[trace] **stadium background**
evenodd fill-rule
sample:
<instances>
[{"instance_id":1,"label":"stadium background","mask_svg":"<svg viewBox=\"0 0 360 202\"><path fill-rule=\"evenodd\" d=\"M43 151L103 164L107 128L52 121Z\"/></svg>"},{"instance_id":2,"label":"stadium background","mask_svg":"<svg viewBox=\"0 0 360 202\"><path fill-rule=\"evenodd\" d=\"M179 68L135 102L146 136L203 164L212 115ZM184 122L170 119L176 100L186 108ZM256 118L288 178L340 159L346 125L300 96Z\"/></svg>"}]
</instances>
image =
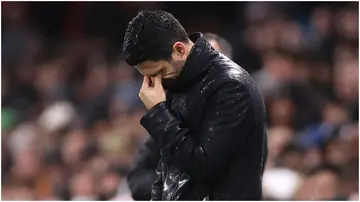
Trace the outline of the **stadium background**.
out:
<instances>
[{"instance_id":1,"label":"stadium background","mask_svg":"<svg viewBox=\"0 0 360 202\"><path fill-rule=\"evenodd\" d=\"M261 89L266 103L268 116L269 155L264 178L264 199L281 200L358 200L358 11L358 3L262 2L215 3L205 2L170 3L160 2L110 2L106 3L86 2L2 2L2 68L2 108L1 112L2 164L1 182L2 200L79 200L83 199L132 200L125 178L147 134L139 124L139 120L145 111L137 96L141 75L123 62L120 55L121 43L128 21L141 9L163 9L174 14L188 31L214 32L223 36L233 45L235 61L251 73Z\"/></svg>"}]
</instances>

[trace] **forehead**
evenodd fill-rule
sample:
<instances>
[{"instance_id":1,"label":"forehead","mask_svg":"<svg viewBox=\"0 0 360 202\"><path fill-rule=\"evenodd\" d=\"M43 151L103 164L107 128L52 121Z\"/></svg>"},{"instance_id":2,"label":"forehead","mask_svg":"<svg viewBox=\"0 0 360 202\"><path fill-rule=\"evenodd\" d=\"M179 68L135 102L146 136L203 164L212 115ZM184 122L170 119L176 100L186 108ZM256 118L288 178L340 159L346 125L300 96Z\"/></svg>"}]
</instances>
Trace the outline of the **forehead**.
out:
<instances>
[{"instance_id":1,"label":"forehead","mask_svg":"<svg viewBox=\"0 0 360 202\"><path fill-rule=\"evenodd\" d=\"M134 67L144 75L153 75L158 73L163 67L168 65L168 62L166 61L146 61L144 62L139 64Z\"/></svg>"},{"instance_id":2,"label":"forehead","mask_svg":"<svg viewBox=\"0 0 360 202\"><path fill-rule=\"evenodd\" d=\"M146 61L144 62L139 64L134 67L139 70L144 70L153 68L161 64L160 61L155 62L153 61Z\"/></svg>"}]
</instances>

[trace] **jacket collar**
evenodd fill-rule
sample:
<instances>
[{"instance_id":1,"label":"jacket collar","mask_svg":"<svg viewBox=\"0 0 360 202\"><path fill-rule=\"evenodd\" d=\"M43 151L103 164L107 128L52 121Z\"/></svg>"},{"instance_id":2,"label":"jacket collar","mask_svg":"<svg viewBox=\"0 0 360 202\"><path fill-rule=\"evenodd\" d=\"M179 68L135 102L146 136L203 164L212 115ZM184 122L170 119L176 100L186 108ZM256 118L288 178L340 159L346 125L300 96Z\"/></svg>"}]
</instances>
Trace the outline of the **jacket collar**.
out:
<instances>
[{"instance_id":1,"label":"jacket collar","mask_svg":"<svg viewBox=\"0 0 360 202\"><path fill-rule=\"evenodd\" d=\"M172 89L167 90L174 91L181 91L186 89L190 87L195 81L203 76L208 70L211 63L218 55L218 54L208 42L204 39L202 34L200 32L189 35L190 40L194 43L194 45L188 56L184 66L180 74L176 80L176 86Z\"/></svg>"}]
</instances>

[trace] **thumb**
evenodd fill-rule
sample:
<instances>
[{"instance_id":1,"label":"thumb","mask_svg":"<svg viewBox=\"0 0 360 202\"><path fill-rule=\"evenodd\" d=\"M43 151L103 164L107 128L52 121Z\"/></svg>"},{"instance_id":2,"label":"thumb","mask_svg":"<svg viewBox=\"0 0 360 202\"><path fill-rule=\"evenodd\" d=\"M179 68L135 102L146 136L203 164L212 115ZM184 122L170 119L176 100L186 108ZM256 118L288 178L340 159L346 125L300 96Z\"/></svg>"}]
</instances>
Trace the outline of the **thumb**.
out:
<instances>
[{"instance_id":1,"label":"thumb","mask_svg":"<svg viewBox=\"0 0 360 202\"><path fill-rule=\"evenodd\" d=\"M154 77L155 81L154 83L156 84L153 86L157 87L161 86L162 88L162 74L158 74Z\"/></svg>"}]
</instances>

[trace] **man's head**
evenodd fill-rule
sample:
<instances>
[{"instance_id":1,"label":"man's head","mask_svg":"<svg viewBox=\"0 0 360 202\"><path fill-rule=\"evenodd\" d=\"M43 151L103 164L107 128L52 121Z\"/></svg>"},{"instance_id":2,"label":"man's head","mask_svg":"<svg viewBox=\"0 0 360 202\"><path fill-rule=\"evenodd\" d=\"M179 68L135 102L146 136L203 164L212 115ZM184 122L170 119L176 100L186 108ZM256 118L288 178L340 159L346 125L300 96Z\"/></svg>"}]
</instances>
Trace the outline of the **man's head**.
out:
<instances>
[{"instance_id":1,"label":"man's head","mask_svg":"<svg viewBox=\"0 0 360 202\"><path fill-rule=\"evenodd\" d=\"M211 33L206 33L205 32L204 37L213 47L215 49L219 52L225 55L229 58L232 59L232 47L228 41L227 41L222 37L218 35Z\"/></svg>"},{"instance_id":2,"label":"man's head","mask_svg":"<svg viewBox=\"0 0 360 202\"><path fill-rule=\"evenodd\" d=\"M325 164L314 168L309 172L307 177L299 191L299 197L295 200L331 200L338 196L341 175L341 171L338 167L331 165Z\"/></svg>"},{"instance_id":3,"label":"man's head","mask_svg":"<svg viewBox=\"0 0 360 202\"><path fill-rule=\"evenodd\" d=\"M191 50L193 44L189 38L185 30L175 17L168 12L156 10L158 11L143 11L130 21L125 34L123 45L123 51L125 60L129 65L134 66L145 76L154 76L158 74L162 74L164 87L166 86L166 81L172 80L179 75L188 55Z\"/></svg>"}]
</instances>

